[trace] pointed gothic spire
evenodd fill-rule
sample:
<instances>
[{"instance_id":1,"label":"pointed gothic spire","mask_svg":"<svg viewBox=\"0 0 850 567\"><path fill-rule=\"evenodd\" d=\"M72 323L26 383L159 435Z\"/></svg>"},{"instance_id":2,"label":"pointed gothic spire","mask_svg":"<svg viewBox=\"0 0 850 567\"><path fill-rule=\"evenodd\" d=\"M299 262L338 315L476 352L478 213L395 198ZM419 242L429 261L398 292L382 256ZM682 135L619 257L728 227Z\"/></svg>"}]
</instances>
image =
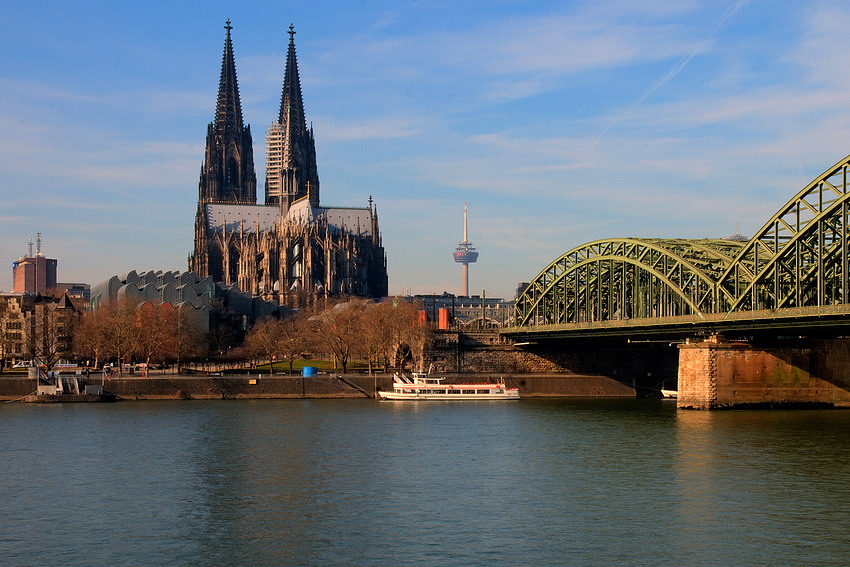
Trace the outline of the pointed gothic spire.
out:
<instances>
[{"instance_id":1,"label":"pointed gothic spire","mask_svg":"<svg viewBox=\"0 0 850 567\"><path fill-rule=\"evenodd\" d=\"M319 189L314 140L312 130L307 128L301 89L294 37L296 33L291 23L288 30L289 40L279 114L276 122L272 124L267 137L269 161L267 167L266 204L279 203L284 215L294 201L307 197L314 208L319 206Z\"/></svg>"},{"instance_id":2,"label":"pointed gothic spire","mask_svg":"<svg viewBox=\"0 0 850 567\"><path fill-rule=\"evenodd\" d=\"M299 74L294 39L295 34L294 27L291 23L288 32L290 37L289 41L279 116L279 123L290 126L290 131L306 132L306 127Z\"/></svg>"},{"instance_id":3,"label":"pointed gothic spire","mask_svg":"<svg viewBox=\"0 0 850 567\"><path fill-rule=\"evenodd\" d=\"M226 33L214 121L208 126L205 159L202 169L199 187L199 202L219 202L256 203L256 176L254 171L252 142L250 127L244 125L243 120L231 34L232 27L228 18L225 25Z\"/></svg>"},{"instance_id":4,"label":"pointed gothic spire","mask_svg":"<svg viewBox=\"0 0 850 567\"><path fill-rule=\"evenodd\" d=\"M214 121L208 125L204 161L200 171L198 206L195 223L195 250L190 260L190 268L201 277L213 277L215 281L226 281L226 262L219 253L211 252L208 245L213 239L216 229L211 225L208 208L211 203L227 203L256 204L256 177L254 169L252 139L249 126L244 125L243 120L231 34L232 27L228 18L225 26L226 34ZM222 234L226 233L226 226L222 226Z\"/></svg>"},{"instance_id":5,"label":"pointed gothic spire","mask_svg":"<svg viewBox=\"0 0 850 567\"><path fill-rule=\"evenodd\" d=\"M243 125L242 113L235 62L231 38L232 27L228 18L225 25L226 35L221 70L215 121L216 130L220 133L227 132L241 132Z\"/></svg>"}]
</instances>

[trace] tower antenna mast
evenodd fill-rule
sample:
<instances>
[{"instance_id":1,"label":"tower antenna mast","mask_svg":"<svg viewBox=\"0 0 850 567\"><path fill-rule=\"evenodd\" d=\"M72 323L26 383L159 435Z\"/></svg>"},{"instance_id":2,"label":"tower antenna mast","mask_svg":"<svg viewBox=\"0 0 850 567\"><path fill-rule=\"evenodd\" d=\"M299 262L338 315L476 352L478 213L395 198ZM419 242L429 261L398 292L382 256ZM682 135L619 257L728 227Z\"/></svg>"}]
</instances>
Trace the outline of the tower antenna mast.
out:
<instances>
[{"instance_id":1,"label":"tower antenna mast","mask_svg":"<svg viewBox=\"0 0 850 567\"><path fill-rule=\"evenodd\" d=\"M464 203L463 241L459 243L453 253L454 261L462 265L462 295L467 298L469 294L468 268L469 264L477 261L479 255L474 246L468 239L468 233L467 204Z\"/></svg>"}]
</instances>

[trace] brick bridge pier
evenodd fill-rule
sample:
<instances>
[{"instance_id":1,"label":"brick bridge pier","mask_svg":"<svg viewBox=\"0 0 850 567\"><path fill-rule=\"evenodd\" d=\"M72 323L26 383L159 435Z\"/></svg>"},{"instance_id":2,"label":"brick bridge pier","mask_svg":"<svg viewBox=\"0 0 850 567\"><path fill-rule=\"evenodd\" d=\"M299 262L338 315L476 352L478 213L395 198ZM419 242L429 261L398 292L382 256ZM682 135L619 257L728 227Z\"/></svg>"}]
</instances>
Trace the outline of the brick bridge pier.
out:
<instances>
[{"instance_id":1,"label":"brick bridge pier","mask_svg":"<svg viewBox=\"0 0 850 567\"><path fill-rule=\"evenodd\" d=\"M679 346L678 383L678 407L688 409L715 409L758 406L767 407L850 407L850 339L806 339L786 340L782 346L760 346L744 342L731 342L718 335L703 341L690 341Z\"/></svg>"},{"instance_id":2,"label":"brick bridge pier","mask_svg":"<svg viewBox=\"0 0 850 567\"><path fill-rule=\"evenodd\" d=\"M677 341L629 341L625 339L572 339L513 343L509 338L494 332L464 333L440 330L433 346L425 355L426 366L432 363L436 371L446 374L482 373L511 375L525 387L521 394L525 396L555 396L660 395L660 388L679 389L678 407L684 409L715 409L749 407L850 407L850 339L831 339L762 337L754 342L729 341L720 336L699 340L692 339L681 344Z\"/></svg>"}]
</instances>

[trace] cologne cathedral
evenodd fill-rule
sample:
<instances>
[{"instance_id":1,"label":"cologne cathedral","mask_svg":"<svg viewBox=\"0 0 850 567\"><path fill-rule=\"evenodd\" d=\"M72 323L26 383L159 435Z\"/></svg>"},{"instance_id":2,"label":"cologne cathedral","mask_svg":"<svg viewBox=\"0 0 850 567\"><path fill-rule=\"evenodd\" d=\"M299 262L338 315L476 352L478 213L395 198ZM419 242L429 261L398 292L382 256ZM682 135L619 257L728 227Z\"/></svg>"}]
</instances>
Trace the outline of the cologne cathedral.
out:
<instances>
[{"instance_id":1,"label":"cologne cathedral","mask_svg":"<svg viewBox=\"0 0 850 567\"><path fill-rule=\"evenodd\" d=\"M312 127L308 128L304 112L294 39L295 31L291 27L279 115L267 132L267 160L264 204L257 204L256 185L251 130L243 121L231 35L231 27L228 19L215 117L207 130L205 158L200 174L198 206L195 223L195 249L189 260L189 269L202 278L211 276L214 281L236 286L241 290L288 307L303 306L323 297L346 295L377 297L387 296L388 286L385 256L378 225L377 211L370 196L366 208L329 208L320 205L316 153Z\"/></svg>"}]
</instances>

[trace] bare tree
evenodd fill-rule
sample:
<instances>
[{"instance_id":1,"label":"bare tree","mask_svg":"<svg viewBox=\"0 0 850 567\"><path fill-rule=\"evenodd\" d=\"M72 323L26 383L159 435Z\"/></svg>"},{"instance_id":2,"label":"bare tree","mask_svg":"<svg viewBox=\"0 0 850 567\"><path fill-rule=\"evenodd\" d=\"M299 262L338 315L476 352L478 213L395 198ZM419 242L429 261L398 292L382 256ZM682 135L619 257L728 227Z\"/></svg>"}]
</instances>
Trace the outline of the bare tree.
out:
<instances>
[{"instance_id":1,"label":"bare tree","mask_svg":"<svg viewBox=\"0 0 850 567\"><path fill-rule=\"evenodd\" d=\"M78 318L78 313L67 299L56 302L53 298L44 298L35 302L28 323L28 336L29 350L32 356L49 371L63 358L69 356L73 353L73 342L74 328Z\"/></svg>"},{"instance_id":2,"label":"bare tree","mask_svg":"<svg viewBox=\"0 0 850 567\"><path fill-rule=\"evenodd\" d=\"M279 333L278 342L278 353L289 363L289 373L292 374L295 360L305 357L311 346L311 340L310 329L308 325L308 318L305 313L299 312L290 315L281 320L278 329Z\"/></svg>"},{"instance_id":3,"label":"bare tree","mask_svg":"<svg viewBox=\"0 0 850 567\"><path fill-rule=\"evenodd\" d=\"M403 364L405 355L401 353L408 353L413 358L414 365L421 363L425 348L430 340L431 334L431 329L420 321L421 304L398 298L380 304L372 315L374 324L380 331L375 347L380 349L380 355L386 367L399 367Z\"/></svg>"},{"instance_id":4,"label":"bare tree","mask_svg":"<svg viewBox=\"0 0 850 567\"><path fill-rule=\"evenodd\" d=\"M281 322L274 319L264 319L257 322L250 331L246 338L246 345L249 351L259 358L266 358L269 362L269 371L272 376L274 372L273 365L280 349Z\"/></svg>"},{"instance_id":5,"label":"bare tree","mask_svg":"<svg viewBox=\"0 0 850 567\"><path fill-rule=\"evenodd\" d=\"M136 324L139 329L139 333L136 354L145 361L144 370L144 376L149 377L150 364L153 359L161 360L164 356L167 343L171 341L177 326L174 309L169 302L156 306L148 302L144 302L138 306L136 313Z\"/></svg>"},{"instance_id":6,"label":"bare tree","mask_svg":"<svg viewBox=\"0 0 850 567\"><path fill-rule=\"evenodd\" d=\"M103 304L93 311L85 314L75 334L75 350L78 355L93 357L96 367L102 361L111 358L118 359L119 376L123 376L123 365L135 355L145 362L145 376L149 376L149 369L153 361L177 361L178 373L182 362L202 354L206 346L206 331L192 308L173 307L168 303L155 306L148 302L141 303L126 298L120 301Z\"/></svg>"},{"instance_id":7,"label":"bare tree","mask_svg":"<svg viewBox=\"0 0 850 567\"><path fill-rule=\"evenodd\" d=\"M342 371L346 374L348 364L353 354L362 350L364 314L368 300L350 299L339 303L310 318L313 329L320 343L324 345L335 357L342 367Z\"/></svg>"},{"instance_id":8,"label":"bare tree","mask_svg":"<svg viewBox=\"0 0 850 567\"><path fill-rule=\"evenodd\" d=\"M105 328L102 323L104 312L100 310L92 312L86 312L82 317L75 331L74 338L74 350L78 357L88 357L94 360L94 367L99 367L104 356L108 349L107 342L107 334Z\"/></svg>"},{"instance_id":9,"label":"bare tree","mask_svg":"<svg viewBox=\"0 0 850 567\"><path fill-rule=\"evenodd\" d=\"M368 364L368 372L372 373L376 365L380 365L386 368L390 367L388 352L392 351L396 341L394 329L396 325L394 320L395 314L390 303L375 303L367 305L363 315L360 346L364 357Z\"/></svg>"},{"instance_id":10,"label":"bare tree","mask_svg":"<svg viewBox=\"0 0 850 567\"><path fill-rule=\"evenodd\" d=\"M125 299L100 306L95 312L98 316L98 323L102 326L104 350L104 358L116 358L118 365L118 373L119 377L123 376L123 365L134 353L139 351L141 328L137 323L136 310L137 302L124 298Z\"/></svg>"},{"instance_id":11,"label":"bare tree","mask_svg":"<svg viewBox=\"0 0 850 567\"><path fill-rule=\"evenodd\" d=\"M196 312L191 308L178 307L174 320L175 326L172 339L167 345L166 358L176 362L178 375L181 372L181 366L183 362L202 355L208 349L207 331L199 320Z\"/></svg>"},{"instance_id":12,"label":"bare tree","mask_svg":"<svg viewBox=\"0 0 850 567\"><path fill-rule=\"evenodd\" d=\"M431 343L433 336L432 329L419 317L422 310L422 303L400 300L393 303L396 315L393 319L396 323L395 330L396 344L394 350L398 350L401 345L406 344L409 348L415 364L422 367L426 347Z\"/></svg>"}]
</instances>

